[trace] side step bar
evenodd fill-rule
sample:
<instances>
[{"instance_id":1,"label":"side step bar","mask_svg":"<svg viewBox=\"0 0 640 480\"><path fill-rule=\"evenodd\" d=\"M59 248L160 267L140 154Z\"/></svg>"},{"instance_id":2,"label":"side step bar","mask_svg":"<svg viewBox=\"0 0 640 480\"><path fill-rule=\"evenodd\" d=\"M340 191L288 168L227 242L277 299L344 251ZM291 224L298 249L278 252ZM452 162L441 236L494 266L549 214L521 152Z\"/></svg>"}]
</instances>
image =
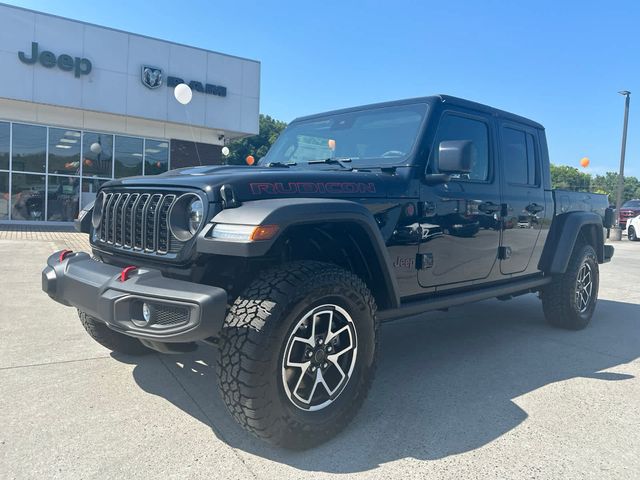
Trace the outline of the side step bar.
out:
<instances>
[{"instance_id":1,"label":"side step bar","mask_svg":"<svg viewBox=\"0 0 640 480\"><path fill-rule=\"evenodd\" d=\"M378 312L378 317L381 322L399 319L430 311L445 309L450 307L492 298L497 297L501 297L532 292L551 282L551 277L536 277L534 278L520 280L458 293L436 296L423 300L413 301L402 305L396 309L391 309L383 310Z\"/></svg>"}]
</instances>

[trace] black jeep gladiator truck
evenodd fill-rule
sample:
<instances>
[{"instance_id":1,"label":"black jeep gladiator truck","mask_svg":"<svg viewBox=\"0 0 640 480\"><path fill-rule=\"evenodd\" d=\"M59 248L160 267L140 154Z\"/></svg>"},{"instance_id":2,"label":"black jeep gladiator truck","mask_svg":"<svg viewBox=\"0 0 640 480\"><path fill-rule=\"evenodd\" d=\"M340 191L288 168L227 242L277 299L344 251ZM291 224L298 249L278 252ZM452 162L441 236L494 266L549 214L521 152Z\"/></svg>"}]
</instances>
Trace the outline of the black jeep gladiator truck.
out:
<instances>
[{"instance_id":1,"label":"black jeep gladiator truck","mask_svg":"<svg viewBox=\"0 0 640 480\"><path fill-rule=\"evenodd\" d=\"M57 302L77 308L83 327L100 345L125 354L190 351L200 341L218 347L218 383L225 405L242 426L261 439L290 448L308 448L333 436L353 418L367 395L375 371L379 323L489 298L507 299L520 294L539 293L547 321L558 328L577 329L587 327L596 306L600 264L611 260L613 248L604 242L603 228L610 226L612 214L605 196L552 190L545 132L541 125L522 117L451 96L432 96L347 109L295 119L256 166L204 166L175 170L157 176L125 178L104 184L93 205L82 211L75 225L90 236L92 253L61 251L50 256L42 275L42 289Z\"/></svg>"}]
</instances>

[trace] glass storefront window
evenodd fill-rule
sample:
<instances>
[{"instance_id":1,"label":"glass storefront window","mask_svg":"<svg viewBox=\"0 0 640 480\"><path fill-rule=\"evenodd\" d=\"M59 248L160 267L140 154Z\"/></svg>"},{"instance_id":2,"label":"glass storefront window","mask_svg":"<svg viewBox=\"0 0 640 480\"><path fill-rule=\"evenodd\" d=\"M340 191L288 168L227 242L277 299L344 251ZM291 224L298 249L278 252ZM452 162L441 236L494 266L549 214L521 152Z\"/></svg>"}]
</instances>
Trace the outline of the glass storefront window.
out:
<instances>
[{"instance_id":1,"label":"glass storefront window","mask_svg":"<svg viewBox=\"0 0 640 480\"><path fill-rule=\"evenodd\" d=\"M65 129L51 128L49 130L48 170L49 174L61 174L80 175L80 145L81 135L79 131Z\"/></svg>"},{"instance_id":2,"label":"glass storefront window","mask_svg":"<svg viewBox=\"0 0 640 480\"><path fill-rule=\"evenodd\" d=\"M138 175L142 175L143 143L143 138L116 136L115 145L115 178L128 177Z\"/></svg>"},{"instance_id":3,"label":"glass storefront window","mask_svg":"<svg viewBox=\"0 0 640 480\"><path fill-rule=\"evenodd\" d=\"M95 178L83 178L82 181L81 204L81 208L84 208L86 205L95 200L98 189L105 183L109 180L102 180Z\"/></svg>"},{"instance_id":4,"label":"glass storefront window","mask_svg":"<svg viewBox=\"0 0 640 480\"><path fill-rule=\"evenodd\" d=\"M145 142L145 164L144 175L153 175L165 172L168 170L168 165L169 145L168 141L160 141L147 139Z\"/></svg>"},{"instance_id":5,"label":"glass storefront window","mask_svg":"<svg viewBox=\"0 0 640 480\"><path fill-rule=\"evenodd\" d=\"M0 172L0 220L9 220L9 205L10 201L9 192L9 172Z\"/></svg>"},{"instance_id":6,"label":"glass storefront window","mask_svg":"<svg viewBox=\"0 0 640 480\"><path fill-rule=\"evenodd\" d=\"M12 180L11 205L11 216L12 220L28 220L37 221L44 220L45 208L45 176L20 173L12 173Z\"/></svg>"},{"instance_id":7,"label":"glass storefront window","mask_svg":"<svg viewBox=\"0 0 640 480\"><path fill-rule=\"evenodd\" d=\"M47 199L48 203L47 212L47 220L52 221L61 221L70 222L77 218L79 205L79 189L80 181L79 177L71 177L51 175L48 178L48 184Z\"/></svg>"},{"instance_id":8,"label":"glass storefront window","mask_svg":"<svg viewBox=\"0 0 640 480\"><path fill-rule=\"evenodd\" d=\"M112 168L113 136L108 134L104 134L91 132L84 132L83 137L83 161L82 170L83 176L91 176L95 175L101 177L112 178Z\"/></svg>"},{"instance_id":9,"label":"glass storefront window","mask_svg":"<svg viewBox=\"0 0 640 480\"><path fill-rule=\"evenodd\" d=\"M0 122L0 169L9 170L10 141L10 124L7 122Z\"/></svg>"},{"instance_id":10,"label":"glass storefront window","mask_svg":"<svg viewBox=\"0 0 640 480\"><path fill-rule=\"evenodd\" d=\"M44 173L46 166L46 141L47 131L46 127L16 123L13 124L12 167L13 171L19 171Z\"/></svg>"},{"instance_id":11,"label":"glass storefront window","mask_svg":"<svg viewBox=\"0 0 640 480\"><path fill-rule=\"evenodd\" d=\"M88 132L68 128L52 127L5 121L0 121L0 220L70 222L77 217L79 210L94 200L99 189L111 179L140 175L156 175L167 171L173 145L169 140L153 139L95 132Z\"/></svg>"}]
</instances>

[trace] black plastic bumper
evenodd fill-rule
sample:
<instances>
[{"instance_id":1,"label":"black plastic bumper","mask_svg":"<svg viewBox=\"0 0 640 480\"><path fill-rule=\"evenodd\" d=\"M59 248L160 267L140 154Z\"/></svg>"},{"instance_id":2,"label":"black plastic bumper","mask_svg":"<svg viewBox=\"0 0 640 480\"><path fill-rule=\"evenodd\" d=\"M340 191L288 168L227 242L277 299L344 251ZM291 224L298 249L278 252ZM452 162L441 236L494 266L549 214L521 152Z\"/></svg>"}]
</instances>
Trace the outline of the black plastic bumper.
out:
<instances>
[{"instance_id":1,"label":"black plastic bumper","mask_svg":"<svg viewBox=\"0 0 640 480\"><path fill-rule=\"evenodd\" d=\"M163 277L160 271L143 268L134 271L127 280L121 281L120 276L123 269L94 260L86 253L71 253L60 262L60 251L48 257L47 264L42 273L42 289L53 299L62 304L75 307L102 321L114 330L137 338L159 342L190 342L204 339L218 334L226 313L227 295L225 289ZM152 314L150 321L146 323L143 313L144 302Z\"/></svg>"}]
</instances>

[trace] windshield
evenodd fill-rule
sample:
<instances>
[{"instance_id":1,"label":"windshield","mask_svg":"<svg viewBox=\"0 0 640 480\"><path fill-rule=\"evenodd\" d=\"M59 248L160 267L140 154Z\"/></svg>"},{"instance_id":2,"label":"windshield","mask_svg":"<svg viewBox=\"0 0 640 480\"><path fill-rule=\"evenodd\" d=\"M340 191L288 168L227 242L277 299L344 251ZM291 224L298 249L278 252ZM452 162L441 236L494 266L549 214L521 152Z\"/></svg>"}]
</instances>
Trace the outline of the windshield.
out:
<instances>
[{"instance_id":1,"label":"windshield","mask_svg":"<svg viewBox=\"0 0 640 480\"><path fill-rule=\"evenodd\" d=\"M427 110L427 104L411 104L397 106L373 108L292 123L280 136L266 155L258 163L263 165L273 162L305 164L311 161L320 161L330 159L346 159L363 166L393 165L405 161L412 151Z\"/></svg>"},{"instance_id":2,"label":"windshield","mask_svg":"<svg viewBox=\"0 0 640 480\"><path fill-rule=\"evenodd\" d=\"M640 208L640 200L632 200L628 201L622 205L622 208Z\"/></svg>"}]
</instances>

